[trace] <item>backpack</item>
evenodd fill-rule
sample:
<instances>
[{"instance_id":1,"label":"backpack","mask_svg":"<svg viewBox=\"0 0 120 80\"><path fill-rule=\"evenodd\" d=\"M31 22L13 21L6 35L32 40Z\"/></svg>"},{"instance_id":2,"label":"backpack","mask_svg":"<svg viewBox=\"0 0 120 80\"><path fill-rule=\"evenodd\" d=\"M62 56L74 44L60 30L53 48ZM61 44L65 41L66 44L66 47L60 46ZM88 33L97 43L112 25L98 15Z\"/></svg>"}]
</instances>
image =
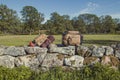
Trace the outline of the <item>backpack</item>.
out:
<instances>
[{"instance_id":1,"label":"backpack","mask_svg":"<svg viewBox=\"0 0 120 80\"><path fill-rule=\"evenodd\" d=\"M38 36L34 39L35 44L39 46L42 44L43 44L43 41L44 43L47 38L47 35L46 34L42 34Z\"/></svg>"},{"instance_id":2,"label":"backpack","mask_svg":"<svg viewBox=\"0 0 120 80\"><path fill-rule=\"evenodd\" d=\"M80 45L82 42L83 36L80 35L79 31L66 31L68 32L64 32L62 36L62 44L66 46L70 45L75 46L76 45Z\"/></svg>"},{"instance_id":3,"label":"backpack","mask_svg":"<svg viewBox=\"0 0 120 80\"><path fill-rule=\"evenodd\" d=\"M49 35L45 41L40 45L40 47L47 48L48 48L48 47L52 42L53 44L54 39L55 40L54 36L50 35Z\"/></svg>"}]
</instances>

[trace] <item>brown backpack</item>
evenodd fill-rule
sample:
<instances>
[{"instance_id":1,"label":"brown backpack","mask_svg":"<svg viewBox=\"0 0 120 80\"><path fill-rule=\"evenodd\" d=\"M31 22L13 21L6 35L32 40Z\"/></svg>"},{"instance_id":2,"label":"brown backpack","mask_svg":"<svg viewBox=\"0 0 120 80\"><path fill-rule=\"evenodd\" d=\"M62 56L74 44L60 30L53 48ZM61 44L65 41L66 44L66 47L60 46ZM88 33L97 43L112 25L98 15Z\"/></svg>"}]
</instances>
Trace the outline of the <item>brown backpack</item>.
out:
<instances>
[{"instance_id":1,"label":"brown backpack","mask_svg":"<svg viewBox=\"0 0 120 80\"><path fill-rule=\"evenodd\" d=\"M79 45L81 42L81 37L79 31L68 31L64 33L63 32L62 39L62 44L66 46L71 45L76 46L74 45Z\"/></svg>"}]
</instances>

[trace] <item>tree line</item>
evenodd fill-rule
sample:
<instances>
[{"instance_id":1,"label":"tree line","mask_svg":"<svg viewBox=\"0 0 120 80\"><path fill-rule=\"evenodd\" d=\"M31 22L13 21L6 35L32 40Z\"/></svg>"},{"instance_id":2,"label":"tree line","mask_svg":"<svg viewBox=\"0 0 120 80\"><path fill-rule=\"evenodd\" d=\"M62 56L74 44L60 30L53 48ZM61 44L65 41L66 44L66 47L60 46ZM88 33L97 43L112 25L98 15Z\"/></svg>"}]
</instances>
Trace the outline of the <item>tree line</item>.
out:
<instances>
[{"instance_id":1,"label":"tree line","mask_svg":"<svg viewBox=\"0 0 120 80\"><path fill-rule=\"evenodd\" d=\"M82 32L80 33L89 34L99 34L103 33L105 34L110 33L114 34L116 33L120 33L120 19L118 18L113 18L109 15L103 15L99 17L97 15L93 14L81 14L78 16L71 19L69 15L60 15L59 13L55 12L51 13L50 19L43 23L44 19L44 14L38 11L35 7L31 6L24 6L21 11L21 18L19 18L17 12L14 10L7 7L7 5L1 4L0 5L0 34L38 34L38 31L45 31L46 33L53 34L61 34L65 31L70 30L76 30Z\"/></svg>"}]
</instances>

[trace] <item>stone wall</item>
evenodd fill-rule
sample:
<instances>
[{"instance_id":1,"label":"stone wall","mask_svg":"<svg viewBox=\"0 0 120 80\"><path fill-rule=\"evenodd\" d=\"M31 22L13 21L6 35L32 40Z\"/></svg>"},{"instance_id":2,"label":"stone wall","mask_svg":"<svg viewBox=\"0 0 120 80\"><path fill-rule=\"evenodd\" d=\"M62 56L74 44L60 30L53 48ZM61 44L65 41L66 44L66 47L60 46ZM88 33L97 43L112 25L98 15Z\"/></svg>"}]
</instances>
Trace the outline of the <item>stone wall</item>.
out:
<instances>
[{"instance_id":1,"label":"stone wall","mask_svg":"<svg viewBox=\"0 0 120 80\"><path fill-rule=\"evenodd\" d=\"M41 68L42 69L46 69L44 70L54 67L58 67L58 66L74 68L80 68L87 65L90 66L95 64L96 63L101 63L103 65L109 65L110 67L117 68L119 66L120 62L120 44L108 46L99 46L99 47L95 45L89 47L83 46L81 46L81 45L77 47L73 46L63 47L57 47L57 45L53 44L52 43L49 47L49 49L45 48L35 47L30 47L24 46L26 47L21 47L9 46L11 47L4 46L0 46L0 66L9 67L7 68L12 68L17 67L23 65L27 67L29 67L34 70Z\"/></svg>"}]
</instances>

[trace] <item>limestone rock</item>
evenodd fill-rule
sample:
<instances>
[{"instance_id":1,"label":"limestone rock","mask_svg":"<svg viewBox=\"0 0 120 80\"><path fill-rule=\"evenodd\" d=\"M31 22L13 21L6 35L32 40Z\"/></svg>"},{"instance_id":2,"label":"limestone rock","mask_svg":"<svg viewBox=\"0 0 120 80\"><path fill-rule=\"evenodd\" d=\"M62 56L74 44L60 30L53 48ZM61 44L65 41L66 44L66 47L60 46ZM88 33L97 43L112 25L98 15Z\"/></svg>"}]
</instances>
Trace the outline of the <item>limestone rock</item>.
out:
<instances>
[{"instance_id":1,"label":"limestone rock","mask_svg":"<svg viewBox=\"0 0 120 80\"><path fill-rule=\"evenodd\" d=\"M86 57L84 60L84 65L94 65L96 63L100 62L100 59L97 57Z\"/></svg>"},{"instance_id":2,"label":"limestone rock","mask_svg":"<svg viewBox=\"0 0 120 80\"><path fill-rule=\"evenodd\" d=\"M9 46L0 45L0 48L4 48L4 49L8 47Z\"/></svg>"},{"instance_id":3,"label":"limestone rock","mask_svg":"<svg viewBox=\"0 0 120 80\"><path fill-rule=\"evenodd\" d=\"M4 53L4 48L0 48L0 55L3 55Z\"/></svg>"},{"instance_id":4,"label":"limestone rock","mask_svg":"<svg viewBox=\"0 0 120 80\"><path fill-rule=\"evenodd\" d=\"M114 53L114 52L113 48L108 46L107 48L106 46L106 53L104 54L109 55L110 55Z\"/></svg>"},{"instance_id":5,"label":"limestone rock","mask_svg":"<svg viewBox=\"0 0 120 80\"><path fill-rule=\"evenodd\" d=\"M53 47L54 46L50 47L49 51L52 53L60 53L66 55L75 55L75 46L62 47L55 47L57 46Z\"/></svg>"},{"instance_id":6,"label":"limestone rock","mask_svg":"<svg viewBox=\"0 0 120 80\"><path fill-rule=\"evenodd\" d=\"M22 47L16 47L13 46L6 48L4 52L5 55L17 56L21 56L26 54L24 48Z\"/></svg>"},{"instance_id":7,"label":"limestone rock","mask_svg":"<svg viewBox=\"0 0 120 80\"><path fill-rule=\"evenodd\" d=\"M117 47L116 44L111 44L110 47L112 47L114 49Z\"/></svg>"},{"instance_id":8,"label":"limestone rock","mask_svg":"<svg viewBox=\"0 0 120 80\"><path fill-rule=\"evenodd\" d=\"M25 50L27 53L28 54L36 54L43 53L47 53L47 48L34 47L26 47Z\"/></svg>"},{"instance_id":9,"label":"limestone rock","mask_svg":"<svg viewBox=\"0 0 120 80\"><path fill-rule=\"evenodd\" d=\"M15 64L17 67L20 66L25 65L23 66L29 67L34 70L35 69L37 69L38 68L40 64L38 60L35 55L27 55L25 56L21 56L16 58L15 60Z\"/></svg>"},{"instance_id":10,"label":"limestone rock","mask_svg":"<svg viewBox=\"0 0 120 80\"><path fill-rule=\"evenodd\" d=\"M101 47L105 49L105 55L113 55L114 51L112 47L108 46L103 46Z\"/></svg>"},{"instance_id":11,"label":"limestone rock","mask_svg":"<svg viewBox=\"0 0 120 80\"><path fill-rule=\"evenodd\" d=\"M0 66L3 66L9 68L14 68L15 64L14 66L14 60L15 58L11 56L7 55L3 55L5 56L0 56Z\"/></svg>"},{"instance_id":12,"label":"limestone rock","mask_svg":"<svg viewBox=\"0 0 120 80\"><path fill-rule=\"evenodd\" d=\"M77 49L78 56L79 55L83 57L87 57L91 56L91 51L88 47L82 46L78 46Z\"/></svg>"},{"instance_id":13,"label":"limestone rock","mask_svg":"<svg viewBox=\"0 0 120 80\"><path fill-rule=\"evenodd\" d=\"M75 67L82 67L83 65L84 58L80 56L76 55L69 57L64 59L64 63L66 66Z\"/></svg>"},{"instance_id":14,"label":"limestone rock","mask_svg":"<svg viewBox=\"0 0 120 80\"><path fill-rule=\"evenodd\" d=\"M120 49L120 44L119 42L116 46L117 49Z\"/></svg>"},{"instance_id":15,"label":"limestone rock","mask_svg":"<svg viewBox=\"0 0 120 80\"><path fill-rule=\"evenodd\" d=\"M51 44L50 43L49 48L56 48L58 46L55 44Z\"/></svg>"},{"instance_id":16,"label":"limestone rock","mask_svg":"<svg viewBox=\"0 0 120 80\"><path fill-rule=\"evenodd\" d=\"M97 47L97 46L93 48L92 52L92 56L101 57L104 55L105 51L105 49L101 47Z\"/></svg>"},{"instance_id":17,"label":"limestone rock","mask_svg":"<svg viewBox=\"0 0 120 80\"><path fill-rule=\"evenodd\" d=\"M45 53L41 53L37 55L38 60L40 64L41 65L47 54L46 51Z\"/></svg>"},{"instance_id":18,"label":"limestone rock","mask_svg":"<svg viewBox=\"0 0 120 80\"><path fill-rule=\"evenodd\" d=\"M120 60L120 48L119 50L115 50L115 57L118 57Z\"/></svg>"},{"instance_id":19,"label":"limestone rock","mask_svg":"<svg viewBox=\"0 0 120 80\"><path fill-rule=\"evenodd\" d=\"M63 62L64 56L60 56L62 55L55 53L57 54L52 54L48 53L42 63L41 67L48 67L46 68L50 67L48 68L52 67L63 66Z\"/></svg>"}]
</instances>

